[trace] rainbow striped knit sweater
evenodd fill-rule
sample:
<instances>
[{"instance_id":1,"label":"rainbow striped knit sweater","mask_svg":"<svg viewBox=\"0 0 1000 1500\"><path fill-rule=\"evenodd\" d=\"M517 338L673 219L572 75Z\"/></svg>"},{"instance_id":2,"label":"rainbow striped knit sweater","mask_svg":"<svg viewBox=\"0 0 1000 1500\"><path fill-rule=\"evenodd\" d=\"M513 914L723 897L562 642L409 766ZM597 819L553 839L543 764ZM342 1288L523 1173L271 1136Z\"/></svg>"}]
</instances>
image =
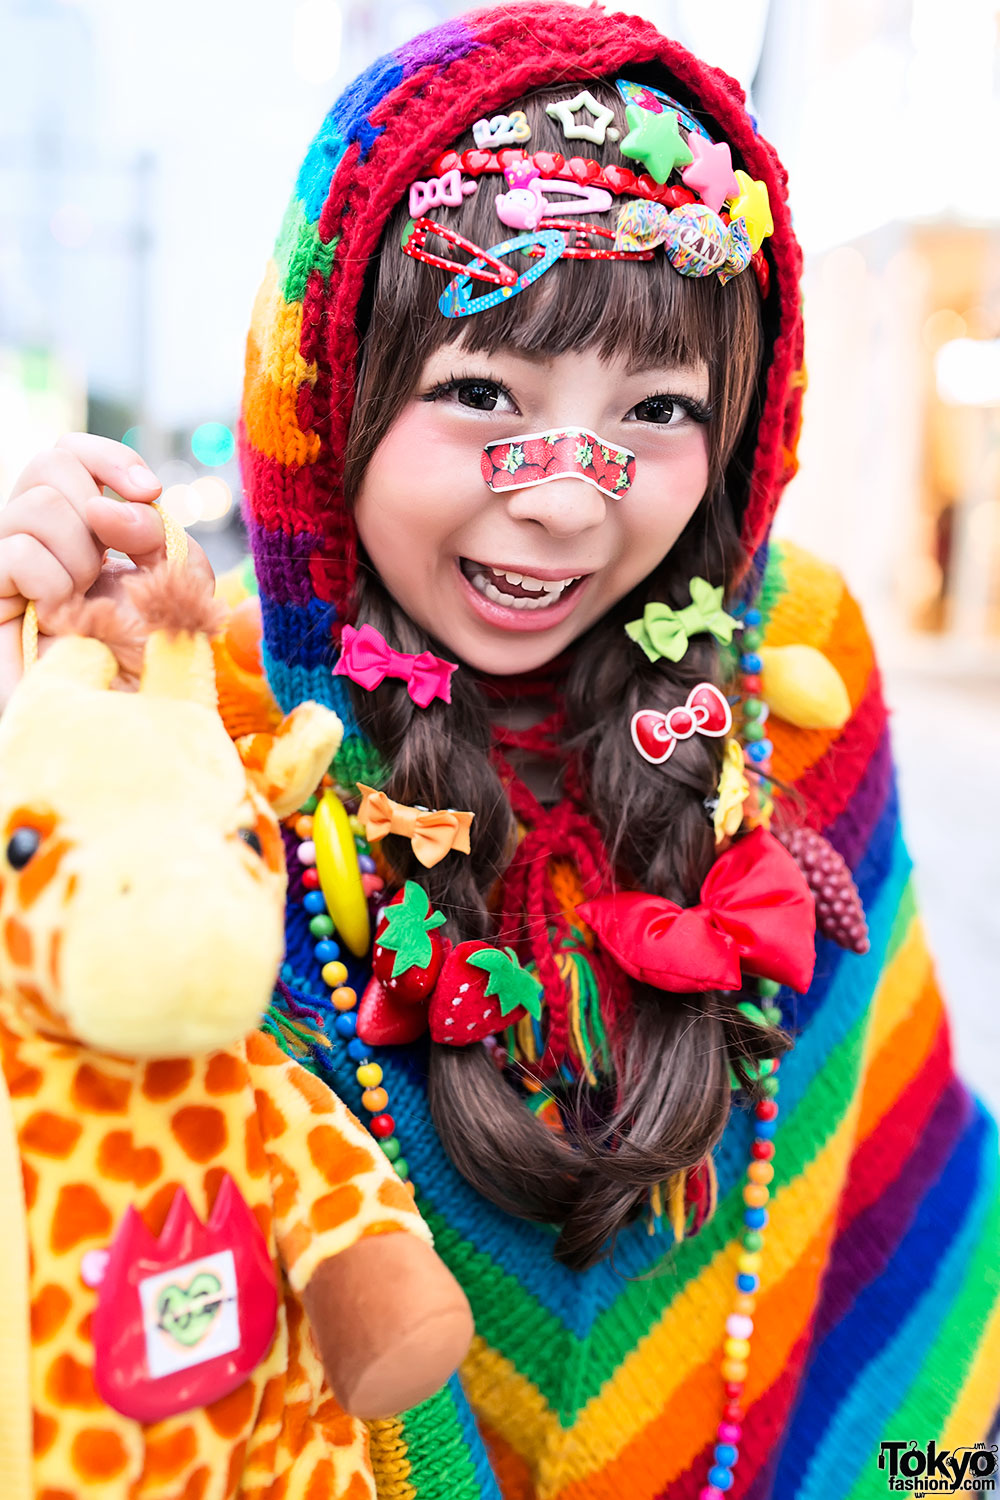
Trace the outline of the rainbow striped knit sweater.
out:
<instances>
[{"instance_id":1,"label":"rainbow striped knit sweater","mask_svg":"<svg viewBox=\"0 0 1000 1500\"><path fill-rule=\"evenodd\" d=\"M309 696L332 705L346 722L338 773L346 785L371 769L371 752L355 721L343 678L330 676L339 625L349 614L357 542L340 491L357 347L356 312L366 269L392 205L441 149L527 86L636 71L694 106L751 176L767 182L776 230L766 246L771 288L764 305L766 372L756 446L729 485L761 595L768 644L803 642L825 651L848 684L853 716L837 734L773 725L776 773L803 797L809 822L825 833L852 866L869 916L871 952L859 958L821 941L810 992L780 1000L797 1045L782 1064L775 1172L734 1494L757 1500L836 1500L889 1493L877 1460L881 1441L934 1441L951 1448L986 1438L1000 1399L1000 1203L996 1125L953 1075L946 1019L923 939L900 830L886 715L869 637L839 575L790 546L766 548L769 521L794 461L803 379L797 253L779 163L744 111L739 88L636 19L562 4L499 7L442 26L375 63L331 109L307 155L253 316L241 437L248 520L262 602L267 672L284 709ZM438 1249L465 1287L476 1317L477 1339L459 1378L422 1408L371 1430L380 1500L655 1500L695 1500L704 1483L723 1399L719 1366L742 1217L741 1182L752 1134L749 1114L735 1110L716 1154L719 1207L699 1234L679 1244L638 1224L620 1237L613 1262L576 1274L553 1261L551 1231L506 1216L475 1193L451 1166L428 1118L422 1049L381 1049L398 1134ZM306 998L318 977L305 917L293 891L288 924L288 981ZM357 1109L355 1068L335 1041L327 1067L336 1090Z\"/></svg>"}]
</instances>

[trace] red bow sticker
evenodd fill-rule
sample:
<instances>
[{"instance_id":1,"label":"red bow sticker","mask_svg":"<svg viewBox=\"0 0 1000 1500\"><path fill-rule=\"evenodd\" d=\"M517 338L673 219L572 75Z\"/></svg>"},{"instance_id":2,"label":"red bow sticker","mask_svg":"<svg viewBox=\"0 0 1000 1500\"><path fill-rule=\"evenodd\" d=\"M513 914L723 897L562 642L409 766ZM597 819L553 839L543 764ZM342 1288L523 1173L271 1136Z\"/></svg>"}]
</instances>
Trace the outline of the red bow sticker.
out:
<instances>
[{"instance_id":1,"label":"red bow sticker","mask_svg":"<svg viewBox=\"0 0 1000 1500\"><path fill-rule=\"evenodd\" d=\"M95 1275L84 1266L84 1279L99 1286L93 1325L96 1387L105 1402L123 1415L143 1423L157 1422L180 1412L210 1404L238 1388L267 1353L274 1334L277 1315L277 1284L267 1245L256 1218L231 1177L223 1177L208 1224L202 1224L182 1187L177 1189L159 1239L152 1237L136 1209L130 1207L116 1232L102 1270Z\"/></svg>"},{"instance_id":2,"label":"red bow sticker","mask_svg":"<svg viewBox=\"0 0 1000 1500\"><path fill-rule=\"evenodd\" d=\"M670 757L678 741L689 738L696 733L712 737L722 737L728 733L732 724L732 714L728 701L715 685L707 682L696 685L690 692L684 705L673 708L666 714L656 710L640 710L633 715L630 728L633 742L641 755L652 764L660 764Z\"/></svg>"},{"instance_id":3,"label":"red bow sticker","mask_svg":"<svg viewBox=\"0 0 1000 1500\"><path fill-rule=\"evenodd\" d=\"M644 892L624 892L583 902L576 910L627 974L656 988L679 993L740 989L743 972L770 979L804 993L809 988L815 963L815 904L806 880L794 859L771 834L760 828L734 843L712 866L701 888L699 904L689 908Z\"/></svg>"}]
</instances>

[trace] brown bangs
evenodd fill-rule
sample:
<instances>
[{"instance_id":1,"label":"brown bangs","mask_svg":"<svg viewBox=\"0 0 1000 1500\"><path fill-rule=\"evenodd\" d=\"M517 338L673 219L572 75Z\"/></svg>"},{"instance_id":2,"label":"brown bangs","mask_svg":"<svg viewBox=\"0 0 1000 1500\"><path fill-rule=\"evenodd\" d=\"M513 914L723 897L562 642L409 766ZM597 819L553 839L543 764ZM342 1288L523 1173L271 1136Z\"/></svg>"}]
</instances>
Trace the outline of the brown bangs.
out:
<instances>
[{"instance_id":1,"label":"brown bangs","mask_svg":"<svg viewBox=\"0 0 1000 1500\"><path fill-rule=\"evenodd\" d=\"M659 249L650 262L560 260L533 285L505 303L461 319L443 317L437 302L450 276L403 253L399 245L410 211L403 201L387 222L361 307L361 355L358 390L345 459L345 493L349 503L355 496L370 458L417 385L426 360L440 346L459 343L468 352L494 353L502 348L530 356L555 357L572 351L595 350L604 358L626 358L630 369L703 363L708 367L713 417L709 425L710 489L719 490L753 403L761 346L759 294L751 270L720 286L716 277L690 278L677 274ZM576 84L541 90L508 104L508 111L523 109L531 127L530 150L580 154L603 163L623 160L615 143L566 142L559 122L547 116L545 105L573 94ZM497 219L495 197L505 188L502 177L492 174L478 178L478 188L459 207L430 210L428 215L484 249L516 234ZM597 101L612 109L622 139L628 131L622 100L611 82L595 79L585 84ZM427 248L462 262L469 257L436 239ZM611 226L622 198L609 213L592 216L603 226ZM742 508L738 477L730 495L736 511ZM455 150L469 149L473 143L469 134L455 143ZM528 263L518 254L511 263L523 269Z\"/></svg>"}]
</instances>

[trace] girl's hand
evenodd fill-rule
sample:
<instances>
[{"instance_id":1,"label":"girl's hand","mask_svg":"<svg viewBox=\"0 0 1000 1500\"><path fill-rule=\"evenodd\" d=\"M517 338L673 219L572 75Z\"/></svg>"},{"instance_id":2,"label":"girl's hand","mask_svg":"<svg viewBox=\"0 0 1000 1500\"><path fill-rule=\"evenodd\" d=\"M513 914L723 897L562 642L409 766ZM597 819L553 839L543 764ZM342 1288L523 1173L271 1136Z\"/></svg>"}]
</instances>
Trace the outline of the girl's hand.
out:
<instances>
[{"instance_id":1,"label":"girl's hand","mask_svg":"<svg viewBox=\"0 0 1000 1500\"><path fill-rule=\"evenodd\" d=\"M55 447L36 456L21 473L0 513L0 710L4 707L23 670L20 639L22 619L28 600L36 603L40 632L39 650L45 649L44 633L58 607L85 595L124 597L124 581L134 569L154 567L166 557L163 524L150 502L158 498L162 486L132 448L112 440L83 433L71 433L60 438ZM187 567L204 580L206 591L213 589L214 575L202 549L189 538ZM124 553L131 562L106 559L109 548ZM105 498L101 492L105 484L123 497L122 501Z\"/></svg>"}]
</instances>

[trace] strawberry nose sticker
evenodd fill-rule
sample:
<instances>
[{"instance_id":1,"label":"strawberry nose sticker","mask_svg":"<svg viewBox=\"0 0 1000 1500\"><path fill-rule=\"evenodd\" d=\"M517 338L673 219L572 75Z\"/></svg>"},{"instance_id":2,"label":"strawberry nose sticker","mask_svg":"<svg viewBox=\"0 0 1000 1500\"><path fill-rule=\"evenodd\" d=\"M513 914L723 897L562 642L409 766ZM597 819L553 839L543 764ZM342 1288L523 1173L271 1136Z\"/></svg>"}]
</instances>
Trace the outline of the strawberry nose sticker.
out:
<instances>
[{"instance_id":1,"label":"strawberry nose sticker","mask_svg":"<svg viewBox=\"0 0 1000 1500\"><path fill-rule=\"evenodd\" d=\"M152 1237L136 1210L129 1208L107 1252L98 1257L90 1253L82 1269L83 1279L99 1291L93 1323L96 1386L106 1403L127 1417L147 1424L220 1399L240 1385L268 1352L277 1322L277 1285L267 1245L257 1220L231 1178L224 1177L207 1224L201 1222L182 1188L176 1192L159 1239Z\"/></svg>"},{"instance_id":2,"label":"strawberry nose sticker","mask_svg":"<svg viewBox=\"0 0 1000 1500\"><path fill-rule=\"evenodd\" d=\"M630 450L608 442L592 431L580 428L565 428L547 432L527 434L487 444L482 453L481 468L483 479L492 490L499 492L538 485L567 476L582 478L613 499L627 492L635 476L636 455Z\"/></svg>"}]
</instances>

